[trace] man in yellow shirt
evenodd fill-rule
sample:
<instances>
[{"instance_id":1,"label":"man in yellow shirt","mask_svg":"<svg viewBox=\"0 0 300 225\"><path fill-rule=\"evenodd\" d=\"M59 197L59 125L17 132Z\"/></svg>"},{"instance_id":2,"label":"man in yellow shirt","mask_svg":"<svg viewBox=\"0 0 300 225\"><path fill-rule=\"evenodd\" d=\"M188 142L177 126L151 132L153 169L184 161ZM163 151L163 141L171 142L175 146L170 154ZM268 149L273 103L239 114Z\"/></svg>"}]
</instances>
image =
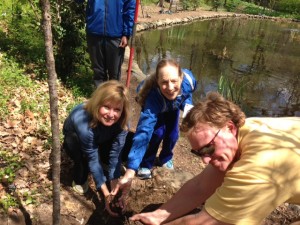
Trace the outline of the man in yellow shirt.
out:
<instances>
[{"instance_id":1,"label":"man in yellow shirt","mask_svg":"<svg viewBox=\"0 0 300 225\"><path fill-rule=\"evenodd\" d=\"M182 225L186 224L219 225L229 224L248 225L257 225L278 206L285 202L300 204L300 117L272 118L247 118L238 106L227 100L217 93L210 93L204 101L195 105L183 120L181 130L185 132L194 152L202 157L203 162L208 164L201 173L186 183L169 201L153 212L134 215L131 219L141 221L146 224L154 225L163 224ZM185 215L204 202L204 208L201 212L191 215Z\"/></svg>"}]
</instances>

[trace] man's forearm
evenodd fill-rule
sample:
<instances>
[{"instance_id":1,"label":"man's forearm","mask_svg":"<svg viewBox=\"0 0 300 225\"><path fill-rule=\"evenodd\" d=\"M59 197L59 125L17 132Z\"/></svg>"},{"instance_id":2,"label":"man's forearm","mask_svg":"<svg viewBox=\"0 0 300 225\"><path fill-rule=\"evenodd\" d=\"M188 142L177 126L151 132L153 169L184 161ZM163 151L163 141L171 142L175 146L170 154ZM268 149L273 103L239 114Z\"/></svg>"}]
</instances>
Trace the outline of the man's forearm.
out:
<instances>
[{"instance_id":1,"label":"man's forearm","mask_svg":"<svg viewBox=\"0 0 300 225\"><path fill-rule=\"evenodd\" d=\"M215 192L216 188L220 186L224 179L224 174L216 170L209 165L204 171L184 184L180 190L167 202L158 209L165 211L169 213L167 217L163 222L168 222L176 219L181 216L185 215L202 204ZM211 177L215 177L212 181Z\"/></svg>"},{"instance_id":2,"label":"man's forearm","mask_svg":"<svg viewBox=\"0 0 300 225\"><path fill-rule=\"evenodd\" d=\"M167 214L167 216L164 221L165 222L171 221L188 213L194 209L202 204L205 200L205 196L201 195L198 190L197 185L198 181L196 176L185 184L182 187L170 200L161 206L158 210L160 210L160 214L164 214L166 216ZM168 212L168 215L167 213L163 212Z\"/></svg>"}]
</instances>

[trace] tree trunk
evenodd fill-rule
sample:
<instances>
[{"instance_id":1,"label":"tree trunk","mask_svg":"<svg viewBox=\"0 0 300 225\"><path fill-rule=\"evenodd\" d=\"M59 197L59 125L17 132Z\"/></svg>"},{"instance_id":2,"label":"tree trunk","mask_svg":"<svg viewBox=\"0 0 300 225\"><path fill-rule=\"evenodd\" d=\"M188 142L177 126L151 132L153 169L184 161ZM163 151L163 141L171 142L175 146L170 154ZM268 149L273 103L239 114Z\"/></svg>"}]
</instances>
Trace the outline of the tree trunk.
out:
<instances>
[{"instance_id":1,"label":"tree trunk","mask_svg":"<svg viewBox=\"0 0 300 225\"><path fill-rule=\"evenodd\" d=\"M159 5L160 7L164 7L164 0L159 0Z\"/></svg>"},{"instance_id":2,"label":"tree trunk","mask_svg":"<svg viewBox=\"0 0 300 225\"><path fill-rule=\"evenodd\" d=\"M43 25L45 43L46 63L48 76L48 80L50 101L51 130L52 134L52 149L51 153L50 162L52 168L53 198L53 225L60 225L60 149L59 130L58 107L57 87L56 84L57 80L57 76L55 68L55 63L53 51L52 33L51 24L50 4L49 0L40 0L41 6L42 7Z\"/></svg>"}]
</instances>

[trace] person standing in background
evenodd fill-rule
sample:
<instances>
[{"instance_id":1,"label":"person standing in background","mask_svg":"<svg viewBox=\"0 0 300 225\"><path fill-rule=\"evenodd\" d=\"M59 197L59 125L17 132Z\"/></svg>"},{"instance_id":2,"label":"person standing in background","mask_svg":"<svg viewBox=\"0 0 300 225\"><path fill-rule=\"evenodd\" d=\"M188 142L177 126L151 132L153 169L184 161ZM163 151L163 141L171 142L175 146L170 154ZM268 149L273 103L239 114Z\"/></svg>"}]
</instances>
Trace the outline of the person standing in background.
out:
<instances>
[{"instance_id":1,"label":"person standing in background","mask_svg":"<svg viewBox=\"0 0 300 225\"><path fill-rule=\"evenodd\" d=\"M128 44L128 41L133 31L135 8L136 0L88 0L86 10L86 22L87 44L93 71L94 73L94 83L96 87L103 82L109 80L120 80L121 68L124 58L125 48ZM83 3L85 0L74 0L78 3Z\"/></svg>"},{"instance_id":2,"label":"person standing in background","mask_svg":"<svg viewBox=\"0 0 300 225\"><path fill-rule=\"evenodd\" d=\"M164 14L162 13L172 14L172 12L173 0L171 0L167 1L171 4L169 4L169 9L166 11L164 11L164 0L160 0L159 3L160 8L161 6L161 11L160 9L159 13Z\"/></svg>"}]
</instances>

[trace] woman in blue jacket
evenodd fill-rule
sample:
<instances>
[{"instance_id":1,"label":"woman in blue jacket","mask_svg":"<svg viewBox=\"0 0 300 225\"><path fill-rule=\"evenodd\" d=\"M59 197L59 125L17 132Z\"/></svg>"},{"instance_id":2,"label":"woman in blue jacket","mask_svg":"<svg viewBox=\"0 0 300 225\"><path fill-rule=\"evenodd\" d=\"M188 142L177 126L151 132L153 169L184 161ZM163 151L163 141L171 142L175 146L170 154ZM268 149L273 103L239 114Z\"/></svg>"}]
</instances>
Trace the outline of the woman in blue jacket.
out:
<instances>
[{"instance_id":1,"label":"woman in blue jacket","mask_svg":"<svg viewBox=\"0 0 300 225\"><path fill-rule=\"evenodd\" d=\"M197 83L191 71L181 68L178 63L170 59L163 59L157 65L155 73L148 76L140 86L137 99L142 108L139 121L137 127L136 132L133 138L133 142L128 156L126 173L120 180L110 194L115 195L120 191L121 195L118 202L119 206L125 210L125 202L131 186L131 182L137 170L139 178L146 179L151 177L151 171L159 146L162 140L162 149L159 155L160 165L173 170L173 164L172 160L173 154L173 149L179 137L179 116L180 110L184 110L185 106L192 106L192 93L195 91Z\"/></svg>"},{"instance_id":2,"label":"woman in blue jacket","mask_svg":"<svg viewBox=\"0 0 300 225\"><path fill-rule=\"evenodd\" d=\"M106 200L110 193L110 185L113 189L120 175L121 158L121 154L125 143L127 132L126 126L128 122L129 114L129 96L128 89L118 81L108 81L101 84L94 92L91 98L85 103L77 105L66 119L63 126L64 142L63 147L74 162L73 186L74 191L80 194L86 193L88 189L88 173L91 172L96 185L97 190L101 191ZM111 213L108 204L110 202L106 202L106 208Z\"/></svg>"},{"instance_id":3,"label":"woman in blue jacket","mask_svg":"<svg viewBox=\"0 0 300 225\"><path fill-rule=\"evenodd\" d=\"M162 148L158 157L161 166L171 169L173 169L173 149L179 137L179 116L180 112L187 104L192 105L192 93L196 88L196 81L191 71L185 69L181 69L179 65L174 60L164 59L158 63L155 73L147 77L139 89L138 94L138 102L142 107L138 124L130 152L128 156L127 169L124 179L133 178L136 171L138 176L143 179L151 178L151 170L153 166L160 143L162 142Z\"/></svg>"}]
</instances>

